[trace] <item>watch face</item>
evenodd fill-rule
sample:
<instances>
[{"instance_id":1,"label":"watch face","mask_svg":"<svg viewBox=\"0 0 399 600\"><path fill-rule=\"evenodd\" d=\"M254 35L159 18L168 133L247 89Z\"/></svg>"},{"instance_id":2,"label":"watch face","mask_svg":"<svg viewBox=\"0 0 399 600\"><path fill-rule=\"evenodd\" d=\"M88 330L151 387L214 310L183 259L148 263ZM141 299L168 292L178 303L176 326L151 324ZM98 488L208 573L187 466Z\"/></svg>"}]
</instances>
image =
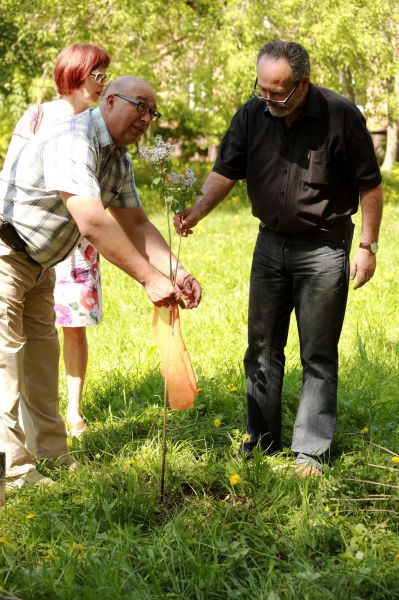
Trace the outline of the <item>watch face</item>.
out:
<instances>
[{"instance_id":1,"label":"watch face","mask_svg":"<svg viewBox=\"0 0 399 600\"><path fill-rule=\"evenodd\" d=\"M376 254L378 250L378 244L375 242L370 244L370 251L374 254Z\"/></svg>"}]
</instances>

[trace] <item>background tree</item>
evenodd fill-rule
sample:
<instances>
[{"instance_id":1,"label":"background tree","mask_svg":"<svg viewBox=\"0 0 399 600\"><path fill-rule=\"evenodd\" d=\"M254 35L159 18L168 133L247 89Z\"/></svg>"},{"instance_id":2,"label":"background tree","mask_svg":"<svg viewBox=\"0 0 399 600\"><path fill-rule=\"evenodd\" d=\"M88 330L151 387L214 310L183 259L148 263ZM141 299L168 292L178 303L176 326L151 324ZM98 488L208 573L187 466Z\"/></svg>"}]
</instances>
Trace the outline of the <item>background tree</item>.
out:
<instances>
[{"instance_id":1,"label":"background tree","mask_svg":"<svg viewBox=\"0 0 399 600\"><path fill-rule=\"evenodd\" d=\"M29 103L55 97L51 76L55 59L61 47L74 42L92 42L104 46L112 57L111 70L114 76L131 72L148 79L159 93L159 106L164 118L161 123L161 133L180 141L183 152L203 151L219 141L237 107L249 97L255 74L256 52L262 44L275 37L300 41L311 53L313 81L332 88L364 107L371 128L386 128L388 133L387 150L383 168L389 172L396 156L398 105L399 6L396 0L338 0L280 0L278 4L265 0L143 0L139 4L126 0L97 0L89 4L80 0L31 0L28 5L17 0L3 0L0 10L0 58L2 65L0 80L0 157L4 155L13 126Z\"/></svg>"}]
</instances>

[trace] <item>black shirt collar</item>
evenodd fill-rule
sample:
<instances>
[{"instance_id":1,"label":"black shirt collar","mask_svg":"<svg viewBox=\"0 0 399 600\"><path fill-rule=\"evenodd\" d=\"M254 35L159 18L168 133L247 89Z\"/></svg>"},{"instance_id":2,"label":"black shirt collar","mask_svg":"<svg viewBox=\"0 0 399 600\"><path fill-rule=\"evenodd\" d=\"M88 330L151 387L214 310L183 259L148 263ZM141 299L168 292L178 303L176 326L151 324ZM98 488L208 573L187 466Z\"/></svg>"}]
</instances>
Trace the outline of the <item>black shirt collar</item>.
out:
<instances>
[{"instance_id":1,"label":"black shirt collar","mask_svg":"<svg viewBox=\"0 0 399 600\"><path fill-rule=\"evenodd\" d=\"M299 118L308 117L316 118L321 120L323 117L322 109L321 107L322 97L320 93L317 88L312 84L310 84L304 106Z\"/></svg>"}]
</instances>

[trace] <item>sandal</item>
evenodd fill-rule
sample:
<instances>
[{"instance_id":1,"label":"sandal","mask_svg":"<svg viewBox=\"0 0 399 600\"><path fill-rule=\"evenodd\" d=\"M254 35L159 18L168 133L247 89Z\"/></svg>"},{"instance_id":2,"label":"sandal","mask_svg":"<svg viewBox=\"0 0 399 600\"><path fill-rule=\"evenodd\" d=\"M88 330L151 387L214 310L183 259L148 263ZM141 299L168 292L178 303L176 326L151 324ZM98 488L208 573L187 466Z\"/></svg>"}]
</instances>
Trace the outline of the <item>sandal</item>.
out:
<instances>
[{"instance_id":1,"label":"sandal","mask_svg":"<svg viewBox=\"0 0 399 600\"><path fill-rule=\"evenodd\" d=\"M67 423L67 427L68 431L70 437L74 437L78 439L88 430L88 427L85 421L81 420L81 421L71 424L73 423Z\"/></svg>"},{"instance_id":2,"label":"sandal","mask_svg":"<svg viewBox=\"0 0 399 600\"><path fill-rule=\"evenodd\" d=\"M317 467L314 465L306 463L301 463L303 464L296 464L295 469L295 474L300 477L305 477L322 476L322 472L321 468Z\"/></svg>"}]
</instances>

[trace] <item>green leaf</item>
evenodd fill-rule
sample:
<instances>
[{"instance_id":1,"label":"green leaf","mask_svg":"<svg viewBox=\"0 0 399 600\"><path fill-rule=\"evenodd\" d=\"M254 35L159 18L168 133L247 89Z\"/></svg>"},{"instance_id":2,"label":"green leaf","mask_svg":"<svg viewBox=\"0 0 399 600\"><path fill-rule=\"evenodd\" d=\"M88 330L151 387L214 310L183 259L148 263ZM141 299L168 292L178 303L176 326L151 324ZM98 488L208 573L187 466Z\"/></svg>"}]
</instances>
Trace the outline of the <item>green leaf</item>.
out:
<instances>
[{"instance_id":1,"label":"green leaf","mask_svg":"<svg viewBox=\"0 0 399 600\"><path fill-rule=\"evenodd\" d=\"M155 189L159 187L162 181L162 178L160 177L158 177L154 179L151 184L151 188Z\"/></svg>"}]
</instances>

